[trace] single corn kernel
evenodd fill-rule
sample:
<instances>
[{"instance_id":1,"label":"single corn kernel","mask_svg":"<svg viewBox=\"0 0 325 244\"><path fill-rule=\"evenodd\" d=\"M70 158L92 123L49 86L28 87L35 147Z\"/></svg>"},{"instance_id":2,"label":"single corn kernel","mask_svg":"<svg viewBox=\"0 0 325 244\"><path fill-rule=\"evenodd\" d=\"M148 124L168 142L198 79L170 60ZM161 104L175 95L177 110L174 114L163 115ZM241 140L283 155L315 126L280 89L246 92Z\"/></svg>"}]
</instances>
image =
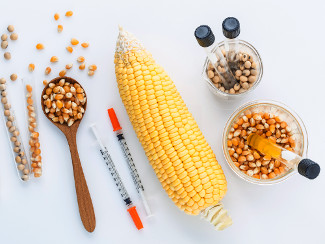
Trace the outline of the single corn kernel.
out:
<instances>
[{"instance_id":1,"label":"single corn kernel","mask_svg":"<svg viewBox=\"0 0 325 244\"><path fill-rule=\"evenodd\" d=\"M67 69L71 69L73 66L73 64L71 63L68 64L64 67Z\"/></svg>"},{"instance_id":2,"label":"single corn kernel","mask_svg":"<svg viewBox=\"0 0 325 244\"><path fill-rule=\"evenodd\" d=\"M80 70L84 70L85 68L85 63L82 63L79 67Z\"/></svg>"},{"instance_id":3,"label":"single corn kernel","mask_svg":"<svg viewBox=\"0 0 325 244\"><path fill-rule=\"evenodd\" d=\"M48 81L47 80L43 80L43 84L45 87L48 83Z\"/></svg>"},{"instance_id":4,"label":"single corn kernel","mask_svg":"<svg viewBox=\"0 0 325 244\"><path fill-rule=\"evenodd\" d=\"M49 75L51 72L51 68L50 67L46 67L45 71L45 75Z\"/></svg>"},{"instance_id":5,"label":"single corn kernel","mask_svg":"<svg viewBox=\"0 0 325 244\"><path fill-rule=\"evenodd\" d=\"M74 45L78 45L79 43L79 41L77 39L73 38L71 40L71 44Z\"/></svg>"},{"instance_id":6,"label":"single corn kernel","mask_svg":"<svg viewBox=\"0 0 325 244\"><path fill-rule=\"evenodd\" d=\"M66 70L63 70L59 72L59 76L61 77L65 76L66 72Z\"/></svg>"},{"instance_id":7,"label":"single corn kernel","mask_svg":"<svg viewBox=\"0 0 325 244\"><path fill-rule=\"evenodd\" d=\"M63 30L63 26L62 25L58 25L57 29L60 34Z\"/></svg>"},{"instance_id":8,"label":"single corn kernel","mask_svg":"<svg viewBox=\"0 0 325 244\"><path fill-rule=\"evenodd\" d=\"M70 17L74 14L73 13L72 11L67 11L65 15L65 16Z\"/></svg>"},{"instance_id":9,"label":"single corn kernel","mask_svg":"<svg viewBox=\"0 0 325 244\"><path fill-rule=\"evenodd\" d=\"M32 86L28 85L26 85L26 90L31 93L33 89L32 90Z\"/></svg>"},{"instance_id":10,"label":"single corn kernel","mask_svg":"<svg viewBox=\"0 0 325 244\"><path fill-rule=\"evenodd\" d=\"M97 70L97 66L95 65L90 65L88 68L90 69L88 70L95 71Z\"/></svg>"},{"instance_id":11,"label":"single corn kernel","mask_svg":"<svg viewBox=\"0 0 325 244\"><path fill-rule=\"evenodd\" d=\"M79 56L77 59L77 61L80 63L82 63L86 60L85 59L83 56Z\"/></svg>"},{"instance_id":12,"label":"single corn kernel","mask_svg":"<svg viewBox=\"0 0 325 244\"><path fill-rule=\"evenodd\" d=\"M66 47L66 50L71 53L73 52L73 48L71 46L67 46L69 47Z\"/></svg>"},{"instance_id":13,"label":"single corn kernel","mask_svg":"<svg viewBox=\"0 0 325 244\"><path fill-rule=\"evenodd\" d=\"M54 19L57 21L59 18L60 17L58 13L55 13L54 15Z\"/></svg>"},{"instance_id":14,"label":"single corn kernel","mask_svg":"<svg viewBox=\"0 0 325 244\"><path fill-rule=\"evenodd\" d=\"M38 50L40 50L44 49L44 45L40 43L39 42L36 46L37 51Z\"/></svg>"},{"instance_id":15,"label":"single corn kernel","mask_svg":"<svg viewBox=\"0 0 325 244\"><path fill-rule=\"evenodd\" d=\"M50 60L50 62L58 62L58 57L56 56L52 56Z\"/></svg>"},{"instance_id":16,"label":"single corn kernel","mask_svg":"<svg viewBox=\"0 0 325 244\"><path fill-rule=\"evenodd\" d=\"M87 42L85 42L80 45L84 48L87 48L89 45L89 43Z\"/></svg>"},{"instance_id":17,"label":"single corn kernel","mask_svg":"<svg viewBox=\"0 0 325 244\"><path fill-rule=\"evenodd\" d=\"M88 70L88 75L91 76L93 76L95 72L91 70L89 72Z\"/></svg>"},{"instance_id":18,"label":"single corn kernel","mask_svg":"<svg viewBox=\"0 0 325 244\"><path fill-rule=\"evenodd\" d=\"M29 63L28 70L31 72L33 72L35 68L35 66L32 62L30 65Z\"/></svg>"}]
</instances>

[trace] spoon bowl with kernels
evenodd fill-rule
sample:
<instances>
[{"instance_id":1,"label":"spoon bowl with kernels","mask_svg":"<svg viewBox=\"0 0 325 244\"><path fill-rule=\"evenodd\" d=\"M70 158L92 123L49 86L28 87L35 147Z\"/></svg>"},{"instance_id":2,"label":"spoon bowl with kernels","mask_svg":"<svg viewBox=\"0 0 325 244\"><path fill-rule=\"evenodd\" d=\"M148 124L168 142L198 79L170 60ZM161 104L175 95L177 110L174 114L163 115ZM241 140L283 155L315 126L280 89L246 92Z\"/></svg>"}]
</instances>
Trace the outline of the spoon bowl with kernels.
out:
<instances>
[{"instance_id":1,"label":"spoon bowl with kernels","mask_svg":"<svg viewBox=\"0 0 325 244\"><path fill-rule=\"evenodd\" d=\"M42 109L45 115L54 125L60 129L65 136L68 142L70 150L74 174L75 185L80 216L84 226L88 232L93 232L96 225L95 215L91 198L85 178L81 164L78 152L76 139L77 131L87 107L87 97L85 92L81 85L75 80L69 77L57 77L50 81L43 90L41 99Z\"/></svg>"}]
</instances>

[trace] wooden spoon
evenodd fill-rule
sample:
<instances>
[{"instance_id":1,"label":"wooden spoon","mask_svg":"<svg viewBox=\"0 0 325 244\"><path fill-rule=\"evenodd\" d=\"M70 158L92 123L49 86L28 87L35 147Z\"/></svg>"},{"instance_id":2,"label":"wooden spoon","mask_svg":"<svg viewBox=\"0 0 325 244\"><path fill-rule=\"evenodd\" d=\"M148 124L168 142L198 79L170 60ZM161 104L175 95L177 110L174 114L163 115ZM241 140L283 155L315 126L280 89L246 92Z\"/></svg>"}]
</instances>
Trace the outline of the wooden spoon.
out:
<instances>
[{"instance_id":1,"label":"wooden spoon","mask_svg":"<svg viewBox=\"0 0 325 244\"><path fill-rule=\"evenodd\" d=\"M66 137L70 148L71 155L74 174L75 185L80 216L82 221L85 228L88 232L93 232L96 226L96 222L94 210L91 198L85 178L81 164L77 148L76 138L77 130L81 121L81 120L75 121L73 125L69 127L66 123L62 124L58 122L53 122L53 120L49 118L47 113L45 112L45 108L43 96L46 94L46 90L49 86L50 83L57 83L62 79L72 84L76 83L80 85L77 81L69 77L58 77L50 81L51 82L43 89L41 101L43 111L46 117L57 127L61 130ZM83 106L85 111L87 106L87 101Z\"/></svg>"}]
</instances>

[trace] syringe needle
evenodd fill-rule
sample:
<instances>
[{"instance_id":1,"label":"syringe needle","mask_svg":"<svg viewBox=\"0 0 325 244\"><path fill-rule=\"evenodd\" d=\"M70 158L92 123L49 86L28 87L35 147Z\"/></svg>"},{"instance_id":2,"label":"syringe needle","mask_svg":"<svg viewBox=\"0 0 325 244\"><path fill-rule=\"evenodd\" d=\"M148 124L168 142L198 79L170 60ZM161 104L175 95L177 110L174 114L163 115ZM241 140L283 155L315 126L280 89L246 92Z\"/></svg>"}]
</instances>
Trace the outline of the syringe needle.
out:
<instances>
[{"instance_id":1,"label":"syringe needle","mask_svg":"<svg viewBox=\"0 0 325 244\"><path fill-rule=\"evenodd\" d=\"M113 127L113 131L115 132L124 155L129 167L129 169L138 193L143 203L147 216L151 216L152 215L151 210L146 199L143 185L133 160L122 130L122 128L120 125L114 110L115 109L111 108L107 110Z\"/></svg>"},{"instance_id":2,"label":"syringe needle","mask_svg":"<svg viewBox=\"0 0 325 244\"><path fill-rule=\"evenodd\" d=\"M134 206L126 189L116 168L114 163L106 148L103 144L100 138L95 124L91 124L90 127L100 147L100 151L103 158L108 167L111 174L120 194L128 209L127 210L129 213L132 219L138 230L142 229L143 225L139 216L136 210L136 207Z\"/></svg>"}]
</instances>

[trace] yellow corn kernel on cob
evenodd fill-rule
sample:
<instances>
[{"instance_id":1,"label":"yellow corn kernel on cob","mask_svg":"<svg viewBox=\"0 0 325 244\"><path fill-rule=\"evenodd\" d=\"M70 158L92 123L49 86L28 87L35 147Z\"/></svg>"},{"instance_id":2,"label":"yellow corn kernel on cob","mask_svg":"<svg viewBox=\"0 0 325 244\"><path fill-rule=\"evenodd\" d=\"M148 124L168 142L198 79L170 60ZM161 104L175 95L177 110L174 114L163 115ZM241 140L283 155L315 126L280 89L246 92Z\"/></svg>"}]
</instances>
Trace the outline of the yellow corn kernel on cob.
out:
<instances>
[{"instance_id":1,"label":"yellow corn kernel on cob","mask_svg":"<svg viewBox=\"0 0 325 244\"><path fill-rule=\"evenodd\" d=\"M206 219L219 230L231 225L231 220L219 202L225 194L227 189L226 179L220 166L217 161L213 152L201 132L196 122L190 113L171 79L133 35L121 29L118 37L114 63L119 92L135 131L156 174L168 195L180 209L191 215L197 215L201 212L202 217Z\"/></svg>"}]
</instances>

